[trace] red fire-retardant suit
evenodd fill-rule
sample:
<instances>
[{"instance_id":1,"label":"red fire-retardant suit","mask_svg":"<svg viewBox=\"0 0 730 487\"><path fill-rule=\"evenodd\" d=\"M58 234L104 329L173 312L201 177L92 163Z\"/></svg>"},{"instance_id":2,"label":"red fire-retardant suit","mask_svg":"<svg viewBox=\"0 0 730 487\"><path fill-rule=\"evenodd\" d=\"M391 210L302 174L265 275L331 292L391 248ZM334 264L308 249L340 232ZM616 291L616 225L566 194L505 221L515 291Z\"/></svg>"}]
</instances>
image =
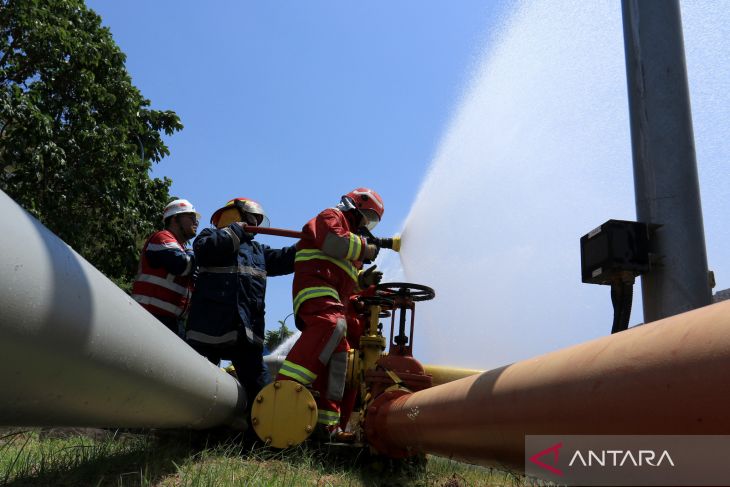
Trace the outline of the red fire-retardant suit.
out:
<instances>
[{"instance_id":1,"label":"red fire-retardant suit","mask_svg":"<svg viewBox=\"0 0 730 487\"><path fill-rule=\"evenodd\" d=\"M366 240L353 232L360 217L357 212L331 208L323 211L303 227L304 237L298 242L293 285L294 310L298 327L303 333L288 355L279 372L277 379L292 379L306 385L311 384L313 389L319 393L317 400L319 411L318 422L329 427L337 427L340 417L340 406L343 395L349 345L346 338L347 326L346 316L350 296L358 290L358 270L370 250Z\"/></svg>"}]
</instances>

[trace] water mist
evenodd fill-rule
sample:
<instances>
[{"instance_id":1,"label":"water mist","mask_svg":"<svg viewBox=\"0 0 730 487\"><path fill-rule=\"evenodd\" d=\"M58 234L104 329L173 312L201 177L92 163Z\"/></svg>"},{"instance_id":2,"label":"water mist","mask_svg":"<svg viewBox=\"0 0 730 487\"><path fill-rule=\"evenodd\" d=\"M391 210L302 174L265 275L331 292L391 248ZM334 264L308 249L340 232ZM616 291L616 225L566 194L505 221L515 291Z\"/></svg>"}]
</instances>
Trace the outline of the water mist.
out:
<instances>
[{"instance_id":1,"label":"water mist","mask_svg":"<svg viewBox=\"0 0 730 487\"><path fill-rule=\"evenodd\" d=\"M635 212L620 2L535 1L520 2L503 24L492 45L487 48L441 142L404 226L400 276L394 258L384 257L387 280L405 280L435 287L437 299L417 306L416 355L425 362L485 368L499 366L610 333L612 314L608 287L580 284L579 237L610 218L635 220ZM730 209L726 190L730 177L722 164L730 152L730 143L724 135L730 109L729 9L710 2L682 4L689 75L710 268L716 271L720 288L730 286L730 258L723 218ZM636 288L632 325L642 321L640 293Z\"/></svg>"}]
</instances>

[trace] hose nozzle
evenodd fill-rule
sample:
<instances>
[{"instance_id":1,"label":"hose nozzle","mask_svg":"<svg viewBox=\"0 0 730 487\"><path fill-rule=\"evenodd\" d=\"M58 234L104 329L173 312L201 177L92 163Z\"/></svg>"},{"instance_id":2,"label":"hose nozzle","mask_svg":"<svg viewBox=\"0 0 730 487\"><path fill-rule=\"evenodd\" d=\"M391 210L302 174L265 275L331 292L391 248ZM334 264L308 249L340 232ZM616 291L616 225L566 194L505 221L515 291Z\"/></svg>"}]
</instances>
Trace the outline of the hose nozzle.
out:
<instances>
[{"instance_id":1,"label":"hose nozzle","mask_svg":"<svg viewBox=\"0 0 730 487\"><path fill-rule=\"evenodd\" d=\"M397 235L391 238L373 238L373 243L380 248L384 248L393 250L399 253L401 246L401 236Z\"/></svg>"}]
</instances>

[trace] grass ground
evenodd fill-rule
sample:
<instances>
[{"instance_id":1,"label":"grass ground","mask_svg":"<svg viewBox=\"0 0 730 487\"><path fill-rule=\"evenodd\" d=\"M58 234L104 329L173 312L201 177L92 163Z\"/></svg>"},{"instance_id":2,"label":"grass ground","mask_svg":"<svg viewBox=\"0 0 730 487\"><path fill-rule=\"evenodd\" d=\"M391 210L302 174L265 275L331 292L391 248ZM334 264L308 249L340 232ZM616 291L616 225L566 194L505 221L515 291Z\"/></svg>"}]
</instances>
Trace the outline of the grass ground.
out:
<instances>
[{"instance_id":1,"label":"grass ground","mask_svg":"<svg viewBox=\"0 0 730 487\"><path fill-rule=\"evenodd\" d=\"M505 472L468 465L436 457L428 457L425 462L395 462L370 456L366 451L345 447L303 445L295 449L279 451L266 448L259 443L227 435L184 432L170 433L136 433L104 432L94 438L76 435L60 438L47 435L40 431L17 430L0 434L0 485L17 486L189 486L193 487L214 486L432 486L437 487L490 486L525 486L523 478Z\"/></svg>"}]
</instances>

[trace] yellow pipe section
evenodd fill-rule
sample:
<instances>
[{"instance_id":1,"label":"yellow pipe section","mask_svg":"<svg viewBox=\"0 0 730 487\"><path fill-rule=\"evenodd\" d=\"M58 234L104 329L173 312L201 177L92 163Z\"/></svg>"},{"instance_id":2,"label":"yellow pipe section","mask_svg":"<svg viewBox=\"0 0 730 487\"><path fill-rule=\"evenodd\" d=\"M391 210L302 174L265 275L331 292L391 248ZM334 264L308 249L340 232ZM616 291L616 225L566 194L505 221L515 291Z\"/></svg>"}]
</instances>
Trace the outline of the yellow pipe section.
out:
<instances>
[{"instance_id":1,"label":"yellow pipe section","mask_svg":"<svg viewBox=\"0 0 730 487\"><path fill-rule=\"evenodd\" d=\"M424 365L425 373L432 376L433 384L435 386L443 384L471 376L483 373L484 370L461 368L447 366L431 365Z\"/></svg>"}]
</instances>

